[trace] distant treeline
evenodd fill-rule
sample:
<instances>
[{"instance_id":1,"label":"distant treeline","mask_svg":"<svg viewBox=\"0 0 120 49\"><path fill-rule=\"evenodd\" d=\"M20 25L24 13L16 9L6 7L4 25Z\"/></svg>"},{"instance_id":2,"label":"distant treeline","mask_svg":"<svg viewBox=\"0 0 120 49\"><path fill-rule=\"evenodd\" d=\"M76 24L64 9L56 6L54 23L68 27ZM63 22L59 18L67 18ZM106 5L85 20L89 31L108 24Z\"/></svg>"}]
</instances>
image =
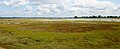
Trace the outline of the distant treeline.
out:
<instances>
[{"instance_id":1,"label":"distant treeline","mask_svg":"<svg viewBox=\"0 0 120 49\"><path fill-rule=\"evenodd\" d=\"M67 17L0 17L0 19L68 19L81 18L120 18L120 16L103 16L99 15L97 16L94 15L90 16L82 16L78 17L80 16Z\"/></svg>"},{"instance_id":2,"label":"distant treeline","mask_svg":"<svg viewBox=\"0 0 120 49\"><path fill-rule=\"evenodd\" d=\"M105 16L97 15L99 16L92 15L94 16L85 16L77 17L79 16L74 16L74 18L120 18L120 16Z\"/></svg>"}]
</instances>

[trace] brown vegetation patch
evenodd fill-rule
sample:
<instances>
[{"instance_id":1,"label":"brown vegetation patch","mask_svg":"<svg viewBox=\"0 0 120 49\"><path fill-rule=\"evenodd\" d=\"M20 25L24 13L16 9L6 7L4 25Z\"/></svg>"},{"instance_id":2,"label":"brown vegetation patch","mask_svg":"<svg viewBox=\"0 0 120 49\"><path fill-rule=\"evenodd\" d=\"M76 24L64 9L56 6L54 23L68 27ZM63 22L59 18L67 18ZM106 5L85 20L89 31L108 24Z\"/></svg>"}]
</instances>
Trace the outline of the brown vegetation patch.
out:
<instances>
[{"instance_id":1,"label":"brown vegetation patch","mask_svg":"<svg viewBox=\"0 0 120 49\"><path fill-rule=\"evenodd\" d=\"M34 23L34 24L27 24L27 25L22 25L22 27L19 28L25 28L23 30L33 30L33 31L39 31L39 32L65 32L65 33L80 33L80 32L94 31L94 30L118 30L116 28L112 28L113 26L119 26L119 25L112 25L112 24L90 24L90 23L70 23L70 22L65 22L65 23L64 22L60 22L60 23L59 22L54 22L55 23L47 22L47 23L42 23L42 22L39 22L39 23ZM24 27L23 27L24 26Z\"/></svg>"}]
</instances>

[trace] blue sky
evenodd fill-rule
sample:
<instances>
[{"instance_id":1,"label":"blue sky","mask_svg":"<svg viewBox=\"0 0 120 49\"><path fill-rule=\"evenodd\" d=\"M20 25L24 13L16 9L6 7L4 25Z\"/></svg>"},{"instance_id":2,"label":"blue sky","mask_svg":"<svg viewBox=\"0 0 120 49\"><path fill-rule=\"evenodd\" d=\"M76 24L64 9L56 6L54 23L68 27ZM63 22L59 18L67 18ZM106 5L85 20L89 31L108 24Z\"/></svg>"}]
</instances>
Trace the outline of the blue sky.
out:
<instances>
[{"instance_id":1,"label":"blue sky","mask_svg":"<svg viewBox=\"0 0 120 49\"><path fill-rule=\"evenodd\" d=\"M70 16L79 15L77 16L86 15L120 15L120 0L58 0L60 1L56 0L0 0L0 16Z\"/></svg>"},{"instance_id":2,"label":"blue sky","mask_svg":"<svg viewBox=\"0 0 120 49\"><path fill-rule=\"evenodd\" d=\"M111 0L111 1L116 3L119 4L120 4L120 0Z\"/></svg>"}]
</instances>

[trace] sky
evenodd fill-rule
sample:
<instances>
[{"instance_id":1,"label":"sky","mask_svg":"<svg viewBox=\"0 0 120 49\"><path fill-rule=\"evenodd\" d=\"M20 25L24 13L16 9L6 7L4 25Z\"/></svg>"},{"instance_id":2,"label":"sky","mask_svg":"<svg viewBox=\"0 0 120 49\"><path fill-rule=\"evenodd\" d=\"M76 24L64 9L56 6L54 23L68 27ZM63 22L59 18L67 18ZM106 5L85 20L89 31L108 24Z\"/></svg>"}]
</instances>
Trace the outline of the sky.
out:
<instances>
[{"instance_id":1,"label":"sky","mask_svg":"<svg viewBox=\"0 0 120 49\"><path fill-rule=\"evenodd\" d=\"M0 0L0 16L73 16L78 15L76 16L89 15L120 15L120 0Z\"/></svg>"}]
</instances>

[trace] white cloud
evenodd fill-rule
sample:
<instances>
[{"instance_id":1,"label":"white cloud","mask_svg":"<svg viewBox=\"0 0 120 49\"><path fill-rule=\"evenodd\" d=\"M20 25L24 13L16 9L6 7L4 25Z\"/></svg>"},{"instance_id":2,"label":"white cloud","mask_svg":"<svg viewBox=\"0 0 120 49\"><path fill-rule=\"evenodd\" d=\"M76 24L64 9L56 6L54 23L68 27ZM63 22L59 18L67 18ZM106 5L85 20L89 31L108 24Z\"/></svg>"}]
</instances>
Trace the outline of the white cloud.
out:
<instances>
[{"instance_id":1,"label":"white cloud","mask_svg":"<svg viewBox=\"0 0 120 49\"><path fill-rule=\"evenodd\" d=\"M50 14L50 15L59 14L61 12L58 8L57 10L57 5L55 4L44 4L37 6L37 10L36 8L37 13L41 15L45 15Z\"/></svg>"},{"instance_id":2,"label":"white cloud","mask_svg":"<svg viewBox=\"0 0 120 49\"><path fill-rule=\"evenodd\" d=\"M118 15L120 12L120 6L114 3L109 1L105 1L91 0L12 0L8 1L4 1L3 3L1 3L0 4L2 4L4 3L5 5L10 6L16 6L30 4L32 5L28 5L24 8L24 12L22 13L26 13L26 12L31 15L31 13L33 13L37 15L100 15L98 14L105 15L114 15L114 14ZM35 10L34 12L32 11Z\"/></svg>"},{"instance_id":3,"label":"white cloud","mask_svg":"<svg viewBox=\"0 0 120 49\"><path fill-rule=\"evenodd\" d=\"M38 2L42 4L52 4L60 1L56 0L28 0L31 2Z\"/></svg>"},{"instance_id":4,"label":"white cloud","mask_svg":"<svg viewBox=\"0 0 120 49\"><path fill-rule=\"evenodd\" d=\"M31 6L27 5L25 9L24 8L25 13L29 13L32 12L33 8Z\"/></svg>"},{"instance_id":5,"label":"white cloud","mask_svg":"<svg viewBox=\"0 0 120 49\"><path fill-rule=\"evenodd\" d=\"M83 14L90 15L94 15L92 14L96 15L100 14L105 15L113 14L113 13L118 11L114 11L118 6L115 4L111 2L107 1L103 1L91 0L74 0L73 4L72 2L73 5L69 4L69 1L66 2L68 3L64 2L66 3L63 3L67 5L65 7L67 12L68 10L70 12L71 10L71 13L76 12L73 14L81 15L85 15ZM71 3L71 2L70 1L70 3Z\"/></svg>"},{"instance_id":6,"label":"white cloud","mask_svg":"<svg viewBox=\"0 0 120 49\"><path fill-rule=\"evenodd\" d=\"M3 4L7 6L10 6L15 7L16 6L28 4L30 2L27 0L12 0L8 1L4 1L0 3Z\"/></svg>"},{"instance_id":7,"label":"white cloud","mask_svg":"<svg viewBox=\"0 0 120 49\"><path fill-rule=\"evenodd\" d=\"M100 14L105 15L109 15L110 14L111 15L115 13L115 12L120 13L116 11L113 10L116 10L118 6L117 5L113 3L108 1L104 1L90 0L60 0L60 1L55 3L55 5L56 3L55 8L50 8L54 5L50 4L44 4L47 6L49 5L51 7L47 7L45 8L43 7L40 8L46 9L47 8L47 9L53 13L51 14L55 14L55 10L56 10L60 11L58 13L62 15L99 15ZM43 5L42 2L40 6ZM48 0L43 0L46 1ZM53 11L51 11L52 9Z\"/></svg>"}]
</instances>

